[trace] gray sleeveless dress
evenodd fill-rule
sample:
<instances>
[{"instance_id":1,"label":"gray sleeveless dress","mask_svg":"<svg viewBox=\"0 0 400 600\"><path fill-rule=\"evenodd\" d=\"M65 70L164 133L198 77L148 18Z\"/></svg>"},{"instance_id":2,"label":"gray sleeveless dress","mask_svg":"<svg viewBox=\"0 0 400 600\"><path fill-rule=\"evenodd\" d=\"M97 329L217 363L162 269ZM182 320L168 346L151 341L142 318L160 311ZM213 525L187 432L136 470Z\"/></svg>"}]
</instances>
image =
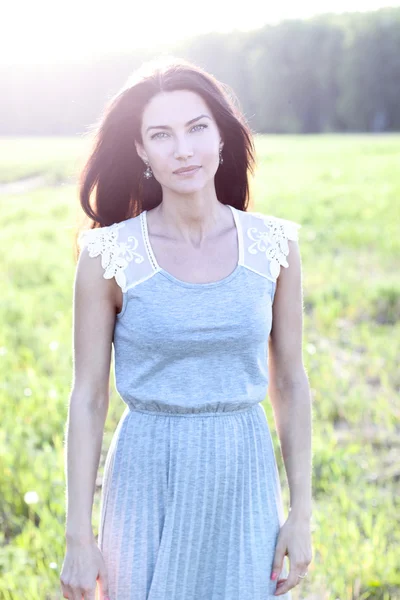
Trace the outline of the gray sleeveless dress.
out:
<instances>
[{"instance_id":1,"label":"gray sleeveless dress","mask_svg":"<svg viewBox=\"0 0 400 600\"><path fill-rule=\"evenodd\" d=\"M277 582L270 579L277 536L284 519L278 471L266 415L261 403L266 397L268 382L267 353L276 281L282 266L287 268L288 239L297 240L299 225L291 221L239 210L231 206L237 230L239 253L236 269L223 279L208 283L190 283L178 279L158 265L149 240L146 211L135 217L100 229L83 232L79 238L80 247L92 257L100 256L105 278L115 277L123 292L123 308L116 318L113 342L116 389L127 406L115 431L106 459L100 511L99 546L106 562L111 600L272 600ZM286 556L281 578L288 576L288 560ZM290 600L290 592L280 598Z\"/></svg>"}]
</instances>

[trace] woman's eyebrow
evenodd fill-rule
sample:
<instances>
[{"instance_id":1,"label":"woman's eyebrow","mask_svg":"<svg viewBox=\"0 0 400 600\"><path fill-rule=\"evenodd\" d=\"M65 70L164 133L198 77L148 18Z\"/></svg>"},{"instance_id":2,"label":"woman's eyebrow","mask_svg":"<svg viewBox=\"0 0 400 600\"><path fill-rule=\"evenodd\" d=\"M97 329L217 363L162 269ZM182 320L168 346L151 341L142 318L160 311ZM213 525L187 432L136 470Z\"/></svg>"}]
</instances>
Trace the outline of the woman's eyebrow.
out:
<instances>
[{"instance_id":1,"label":"woman's eyebrow","mask_svg":"<svg viewBox=\"0 0 400 600\"><path fill-rule=\"evenodd\" d=\"M185 124L185 126L188 126L198 120L202 118L206 118L210 119L210 117L208 115L202 114L201 115L193 119L192 119ZM171 127L164 125L159 125L157 126L149 126L146 130L146 134L149 130L154 129L171 129Z\"/></svg>"}]
</instances>

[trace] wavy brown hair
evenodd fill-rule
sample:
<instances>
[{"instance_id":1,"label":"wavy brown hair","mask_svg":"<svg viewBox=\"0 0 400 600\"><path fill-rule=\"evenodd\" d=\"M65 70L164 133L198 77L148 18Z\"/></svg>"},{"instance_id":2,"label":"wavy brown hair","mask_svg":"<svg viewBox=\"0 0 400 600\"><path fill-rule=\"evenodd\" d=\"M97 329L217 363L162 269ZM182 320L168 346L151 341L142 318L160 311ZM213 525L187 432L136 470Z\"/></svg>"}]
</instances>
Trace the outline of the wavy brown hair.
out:
<instances>
[{"instance_id":1,"label":"wavy brown hair","mask_svg":"<svg viewBox=\"0 0 400 600\"><path fill-rule=\"evenodd\" d=\"M245 211L252 202L248 174L254 174L255 154L253 134L242 113L238 99L230 87L190 61L168 55L145 62L128 79L125 85L107 104L98 122L89 130L93 137L91 150L79 176L79 199L90 228L106 226L138 215L145 209L150 210L162 202L162 187L155 178L147 179L143 176L145 165L136 150L135 141L142 144L141 121L144 109L152 97L158 93L179 90L191 90L203 98L212 113L224 140L223 161L215 175L215 189L219 201ZM75 254L78 255L77 238L83 226L77 228L75 240Z\"/></svg>"}]
</instances>

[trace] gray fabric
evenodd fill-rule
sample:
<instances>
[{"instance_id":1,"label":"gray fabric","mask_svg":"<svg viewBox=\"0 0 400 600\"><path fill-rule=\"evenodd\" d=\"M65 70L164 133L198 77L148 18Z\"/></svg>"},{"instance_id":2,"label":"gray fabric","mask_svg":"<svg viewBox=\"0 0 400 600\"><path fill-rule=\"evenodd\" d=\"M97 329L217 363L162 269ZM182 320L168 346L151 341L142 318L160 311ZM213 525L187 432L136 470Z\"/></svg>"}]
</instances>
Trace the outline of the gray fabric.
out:
<instances>
[{"instance_id":1,"label":"gray fabric","mask_svg":"<svg viewBox=\"0 0 400 600\"><path fill-rule=\"evenodd\" d=\"M107 456L101 502L99 541L107 566L112 600L272 600L276 584L270 578L277 534L284 519L279 478L268 423L261 402L265 399L268 385L268 340L272 322L272 303L280 266L287 266L287 239L297 239L298 224L254 213L247 213L231 208L235 219L239 245L238 263L234 271L222 280L208 283L190 283L179 280L158 265L148 237L146 213L124 222L84 234L80 240L82 247L87 246L91 256L101 256L105 277L115 276L124 293L123 309L116 319L113 341L116 387L127 407L114 434ZM280 576L287 576L287 562ZM288 592L281 600L291 600Z\"/></svg>"}]
</instances>

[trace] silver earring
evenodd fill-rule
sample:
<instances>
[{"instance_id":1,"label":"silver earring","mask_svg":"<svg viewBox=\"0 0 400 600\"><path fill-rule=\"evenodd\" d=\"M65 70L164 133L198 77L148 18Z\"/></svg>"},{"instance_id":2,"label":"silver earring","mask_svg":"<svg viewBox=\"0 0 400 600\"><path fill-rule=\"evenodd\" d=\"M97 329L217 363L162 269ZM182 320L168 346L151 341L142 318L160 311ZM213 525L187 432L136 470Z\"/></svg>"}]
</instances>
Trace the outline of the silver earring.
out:
<instances>
[{"instance_id":1,"label":"silver earring","mask_svg":"<svg viewBox=\"0 0 400 600\"><path fill-rule=\"evenodd\" d=\"M219 155L219 164L223 165L221 164L223 164L222 149L223 148L220 148Z\"/></svg>"},{"instance_id":2,"label":"silver earring","mask_svg":"<svg viewBox=\"0 0 400 600\"><path fill-rule=\"evenodd\" d=\"M144 172L144 176L146 179L150 179L153 175L150 165L147 161L146 163L147 167L145 171Z\"/></svg>"}]
</instances>

